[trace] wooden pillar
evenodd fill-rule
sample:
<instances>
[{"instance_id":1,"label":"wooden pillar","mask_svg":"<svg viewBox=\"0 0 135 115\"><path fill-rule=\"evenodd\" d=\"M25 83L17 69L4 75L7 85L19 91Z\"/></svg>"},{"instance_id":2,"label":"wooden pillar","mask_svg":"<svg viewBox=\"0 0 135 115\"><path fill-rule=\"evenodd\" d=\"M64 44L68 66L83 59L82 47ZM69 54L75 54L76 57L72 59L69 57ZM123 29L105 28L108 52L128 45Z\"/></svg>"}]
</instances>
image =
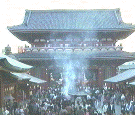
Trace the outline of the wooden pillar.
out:
<instances>
[{"instance_id":1,"label":"wooden pillar","mask_svg":"<svg viewBox=\"0 0 135 115\"><path fill-rule=\"evenodd\" d=\"M2 79L0 79L0 108L2 108Z\"/></svg>"},{"instance_id":2,"label":"wooden pillar","mask_svg":"<svg viewBox=\"0 0 135 115\"><path fill-rule=\"evenodd\" d=\"M2 78L0 78L0 111L1 113L4 102L4 98L3 100L4 95L4 91Z\"/></svg>"},{"instance_id":3,"label":"wooden pillar","mask_svg":"<svg viewBox=\"0 0 135 115\"><path fill-rule=\"evenodd\" d=\"M18 83L16 83L14 87L14 97L17 102L18 100L18 95L17 97L18 91Z\"/></svg>"},{"instance_id":4,"label":"wooden pillar","mask_svg":"<svg viewBox=\"0 0 135 115\"><path fill-rule=\"evenodd\" d=\"M30 91L30 85L28 83L26 91L26 99L29 99L30 98L30 94L29 89Z\"/></svg>"},{"instance_id":5,"label":"wooden pillar","mask_svg":"<svg viewBox=\"0 0 135 115\"><path fill-rule=\"evenodd\" d=\"M29 99L30 95L30 91L29 93L30 88L30 84L29 80L24 80L22 83L24 87L23 90L23 96L25 96L24 94L26 93L26 99Z\"/></svg>"},{"instance_id":6,"label":"wooden pillar","mask_svg":"<svg viewBox=\"0 0 135 115\"><path fill-rule=\"evenodd\" d=\"M97 87L102 87L103 86L104 74L103 75L104 71L103 73L103 68L99 67L98 71L97 82Z\"/></svg>"}]
</instances>

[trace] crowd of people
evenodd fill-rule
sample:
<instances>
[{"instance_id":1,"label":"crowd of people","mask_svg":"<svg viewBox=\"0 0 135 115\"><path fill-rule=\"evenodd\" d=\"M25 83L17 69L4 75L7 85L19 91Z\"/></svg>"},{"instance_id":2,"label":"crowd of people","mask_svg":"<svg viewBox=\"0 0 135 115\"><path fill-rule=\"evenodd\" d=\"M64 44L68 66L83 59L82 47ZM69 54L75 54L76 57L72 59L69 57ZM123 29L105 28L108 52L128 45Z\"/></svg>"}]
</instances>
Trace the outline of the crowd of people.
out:
<instances>
[{"instance_id":1,"label":"crowd of people","mask_svg":"<svg viewBox=\"0 0 135 115\"><path fill-rule=\"evenodd\" d=\"M57 86L58 87L49 87L48 89L44 90L37 91L37 93L30 96L30 100L28 100L24 102L18 103L15 100L12 104L6 105L6 110L2 113L5 115L115 115L116 111L115 106L116 104L121 106L121 114L126 115L130 114L129 113L133 115L135 114L135 103L132 101L126 100L126 96L119 91L114 90L112 89L96 88L84 87L81 89L87 93L87 95L64 95L61 91L61 87ZM79 88L78 91L80 91L80 90ZM9 102L11 101L10 99Z\"/></svg>"}]
</instances>

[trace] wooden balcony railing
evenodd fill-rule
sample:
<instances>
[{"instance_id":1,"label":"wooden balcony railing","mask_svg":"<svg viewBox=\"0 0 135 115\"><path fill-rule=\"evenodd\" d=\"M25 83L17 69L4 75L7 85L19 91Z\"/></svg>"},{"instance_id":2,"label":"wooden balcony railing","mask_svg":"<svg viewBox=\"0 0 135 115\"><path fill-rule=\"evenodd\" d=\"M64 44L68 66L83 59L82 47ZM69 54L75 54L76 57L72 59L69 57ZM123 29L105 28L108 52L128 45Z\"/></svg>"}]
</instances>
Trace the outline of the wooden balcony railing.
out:
<instances>
[{"instance_id":1,"label":"wooden balcony railing","mask_svg":"<svg viewBox=\"0 0 135 115\"><path fill-rule=\"evenodd\" d=\"M26 48L22 48L22 50L19 49L18 51L22 51L19 53L26 52L34 52L32 53L36 52L49 53L59 53L74 52L87 52L102 51L114 51L121 50L124 48L121 46L116 46L118 47L114 46L99 46L97 47L34 47Z\"/></svg>"}]
</instances>

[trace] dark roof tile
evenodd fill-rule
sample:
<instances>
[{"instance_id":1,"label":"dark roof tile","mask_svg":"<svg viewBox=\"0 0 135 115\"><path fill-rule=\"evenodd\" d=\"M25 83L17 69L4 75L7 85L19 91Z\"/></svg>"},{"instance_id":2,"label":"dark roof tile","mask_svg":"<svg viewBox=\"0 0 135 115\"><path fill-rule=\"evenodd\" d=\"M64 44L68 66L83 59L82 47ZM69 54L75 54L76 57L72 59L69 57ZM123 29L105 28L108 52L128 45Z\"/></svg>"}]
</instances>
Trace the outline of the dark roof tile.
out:
<instances>
[{"instance_id":1,"label":"dark roof tile","mask_svg":"<svg viewBox=\"0 0 135 115\"><path fill-rule=\"evenodd\" d=\"M42 11L38 10L26 10L25 16L23 24L9 28L9 30L59 30L57 29L64 30L68 30L66 29L73 30L79 30L77 29L84 30L90 30L115 29L131 29L135 28L135 26L123 23L119 9L114 9L110 10L106 9L108 10L46 10Z\"/></svg>"},{"instance_id":2,"label":"dark roof tile","mask_svg":"<svg viewBox=\"0 0 135 115\"><path fill-rule=\"evenodd\" d=\"M60 59L66 59L63 57L76 58L83 58L87 59L85 58L100 59L134 59L135 57L135 53L131 53L122 51L110 51L104 52L101 51L97 52L93 52L85 53L87 52L77 53L79 54L75 53L68 54L62 53L39 53L41 52L37 53L27 53L15 54L13 55L17 58L24 59L54 59L58 57Z\"/></svg>"}]
</instances>

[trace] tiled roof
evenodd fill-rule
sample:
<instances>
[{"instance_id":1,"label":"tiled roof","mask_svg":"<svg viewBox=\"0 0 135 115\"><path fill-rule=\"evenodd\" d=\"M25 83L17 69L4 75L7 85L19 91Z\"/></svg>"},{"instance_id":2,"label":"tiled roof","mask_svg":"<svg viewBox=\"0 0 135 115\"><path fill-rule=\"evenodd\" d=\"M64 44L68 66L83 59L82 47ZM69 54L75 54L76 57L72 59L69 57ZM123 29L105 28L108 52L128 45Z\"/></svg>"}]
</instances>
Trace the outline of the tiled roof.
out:
<instances>
[{"instance_id":1,"label":"tiled roof","mask_svg":"<svg viewBox=\"0 0 135 115\"><path fill-rule=\"evenodd\" d=\"M78 58L91 59L89 58L94 59L111 59L109 60L114 59L134 59L134 55L135 55L134 53L130 53L122 51L108 51L104 52L101 51L97 52L93 52L93 53L91 52L87 53L89 52L76 53L72 53L68 54L64 53L42 53L38 52L36 53L32 52L34 53L27 52L29 53L14 54L15 57L19 59L25 59L23 60L28 59L44 59L42 60L48 59L46 60L51 59L68 59L68 58L70 59L75 58L80 59Z\"/></svg>"},{"instance_id":2,"label":"tiled roof","mask_svg":"<svg viewBox=\"0 0 135 115\"><path fill-rule=\"evenodd\" d=\"M18 61L7 56L2 54L0 54L0 69L5 71L12 72L25 72L32 68L32 66L27 65Z\"/></svg>"},{"instance_id":3,"label":"tiled roof","mask_svg":"<svg viewBox=\"0 0 135 115\"><path fill-rule=\"evenodd\" d=\"M132 82L128 84L133 85L135 86L135 81Z\"/></svg>"},{"instance_id":4,"label":"tiled roof","mask_svg":"<svg viewBox=\"0 0 135 115\"><path fill-rule=\"evenodd\" d=\"M41 84L39 83L45 83L47 81L37 78L38 77L34 77L28 74L24 73L12 73L15 77L16 75L16 78L20 79L18 80L29 79L30 82Z\"/></svg>"},{"instance_id":5,"label":"tiled roof","mask_svg":"<svg viewBox=\"0 0 135 115\"><path fill-rule=\"evenodd\" d=\"M125 69L123 70L128 69L126 70L131 69L135 69L135 64L131 64L133 65L123 65L119 66L119 67L120 70Z\"/></svg>"},{"instance_id":6,"label":"tiled roof","mask_svg":"<svg viewBox=\"0 0 135 115\"><path fill-rule=\"evenodd\" d=\"M135 78L135 69L132 69L128 70L113 77L109 78L103 81L107 82L116 83L124 81L129 80L133 78Z\"/></svg>"},{"instance_id":7,"label":"tiled roof","mask_svg":"<svg viewBox=\"0 0 135 115\"><path fill-rule=\"evenodd\" d=\"M108 9L104 10L98 9L100 10L26 10L25 16L23 24L16 26L11 27L7 28L11 31L20 30L28 31L26 30L107 30L128 29L126 30L134 29L135 27L135 26L134 26L130 24L125 24L122 20L121 16L120 11L119 9Z\"/></svg>"},{"instance_id":8,"label":"tiled roof","mask_svg":"<svg viewBox=\"0 0 135 115\"><path fill-rule=\"evenodd\" d=\"M12 83L17 81L18 80L14 77L16 76L11 73L6 71L0 71L0 75L3 79L3 82L6 83Z\"/></svg>"}]
</instances>

